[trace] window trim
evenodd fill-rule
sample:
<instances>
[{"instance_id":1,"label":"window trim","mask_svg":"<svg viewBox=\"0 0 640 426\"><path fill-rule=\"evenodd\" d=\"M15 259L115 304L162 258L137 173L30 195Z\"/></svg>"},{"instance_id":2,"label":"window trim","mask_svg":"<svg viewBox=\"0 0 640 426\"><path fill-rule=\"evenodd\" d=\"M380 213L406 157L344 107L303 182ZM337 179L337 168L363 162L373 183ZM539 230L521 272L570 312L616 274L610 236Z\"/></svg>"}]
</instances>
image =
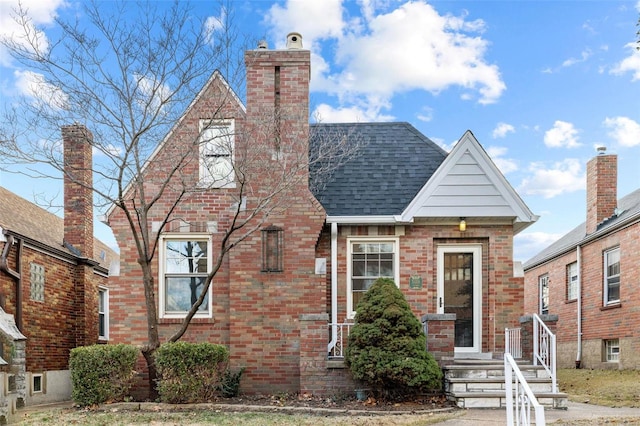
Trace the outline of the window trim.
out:
<instances>
[{"instance_id":1,"label":"window trim","mask_svg":"<svg viewBox=\"0 0 640 426\"><path fill-rule=\"evenodd\" d=\"M206 274L210 273L212 266L212 238L211 234L203 233L169 233L161 235L160 240L159 250L158 299L159 306L158 313L159 318L170 319L183 319L186 315L188 311L176 312L165 312L165 283L166 267L165 258L166 250L165 246L167 241L207 241L208 246L207 255L207 269ZM207 306L206 313L199 310L195 313L193 318L213 318L212 303L213 296L212 289L212 285L208 288L209 296L206 302Z\"/></svg>"},{"instance_id":2,"label":"window trim","mask_svg":"<svg viewBox=\"0 0 640 426\"><path fill-rule=\"evenodd\" d=\"M550 287L549 289L550 283L549 275L550 274L546 273L538 276L538 311L540 315L549 315L550 293ZM543 286L543 279L546 283L547 292L546 301L546 312L543 312L544 303Z\"/></svg>"},{"instance_id":3,"label":"window trim","mask_svg":"<svg viewBox=\"0 0 640 426\"><path fill-rule=\"evenodd\" d=\"M394 254L393 258L394 266L394 275L393 279L397 287L400 288L400 266L399 262L400 256L399 254L400 250L399 237L395 236L355 236L353 237L347 237L346 246L347 244L347 260L346 283L347 315L347 319L354 319L356 312L353 306L352 273L352 245L356 243L377 243L390 242L394 244Z\"/></svg>"},{"instance_id":4,"label":"window trim","mask_svg":"<svg viewBox=\"0 0 640 426\"><path fill-rule=\"evenodd\" d=\"M201 119L199 122L199 149L198 153L199 161L199 186L205 187L210 186L214 188L236 188L236 183L234 167L235 161L235 119L229 118L227 119ZM204 157L204 153L207 146L207 142L203 140L203 132L209 127L226 127L228 130L228 135L230 139L231 152L228 156L232 171L227 177L223 178L212 177Z\"/></svg>"},{"instance_id":5,"label":"window trim","mask_svg":"<svg viewBox=\"0 0 640 426\"><path fill-rule=\"evenodd\" d=\"M603 306L619 305L621 301L620 299L621 281L621 269L620 264L621 262L620 247L616 247L604 251L603 254ZM610 255L615 252L617 252L618 256L618 268L619 270L617 275L618 281L618 298L613 300L609 299L609 279L613 277L608 276L608 260Z\"/></svg>"},{"instance_id":6,"label":"window trim","mask_svg":"<svg viewBox=\"0 0 640 426\"><path fill-rule=\"evenodd\" d=\"M109 289L104 286L99 286L98 291L98 298L99 296L98 305L98 322L99 320L98 329L98 339L101 341L105 341L109 340ZM100 331L100 315L103 315L104 327L104 332L101 336ZM103 310L101 313L100 306L100 294L104 295L103 306Z\"/></svg>"},{"instance_id":7,"label":"window trim","mask_svg":"<svg viewBox=\"0 0 640 426\"><path fill-rule=\"evenodd\" d=\"M566 266L566 297L567 301L572 301L577 300L578 296L579 275L578 268L578 261L570 263ZM573 294L573 297L571 297L571 289L572 283L575 287ZM571 271L572 267L575 268L575 274L571 276ZM575 280L571 279L575 276Z\"/></svg>"}]
</instances>

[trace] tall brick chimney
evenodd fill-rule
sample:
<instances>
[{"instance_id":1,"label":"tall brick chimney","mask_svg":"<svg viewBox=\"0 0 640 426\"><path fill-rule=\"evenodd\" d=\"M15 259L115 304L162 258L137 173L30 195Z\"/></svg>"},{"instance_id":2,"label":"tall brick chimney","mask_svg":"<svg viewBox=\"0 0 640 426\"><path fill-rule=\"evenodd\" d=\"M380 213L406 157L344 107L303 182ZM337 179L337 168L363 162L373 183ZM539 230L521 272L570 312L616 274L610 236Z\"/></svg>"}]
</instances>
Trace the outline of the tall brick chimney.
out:
<instances>
[{"instance_id":1,"label":"tall brick chimney","mask_svg":"<svg viewBox=\"0 0 640 426\"><path fill-rule=\"evenodd\" d=\"M65 167L64 186L64 242L67 247L81 257L93 258L93 247L94 243L93 228L93 212L92 169L92 147L93 135L84 125L75 124L62 127L62 135L64 147L64 163Z\"/></svg>"},{"instance_id":2,"label":"tall brick chimney","mask_svg":"<svg viewBox=\"0 0 640 426\"><path fill-rule=\"evenodd\" d=\"M587 172L586 205L587 209L586 228L586 233L590 234L597 230L597 226L604 220L612 216L617 206L617 155L606 154L606 148L599 146L597 155L587 163Z\"/></svg>"}]
</instances>

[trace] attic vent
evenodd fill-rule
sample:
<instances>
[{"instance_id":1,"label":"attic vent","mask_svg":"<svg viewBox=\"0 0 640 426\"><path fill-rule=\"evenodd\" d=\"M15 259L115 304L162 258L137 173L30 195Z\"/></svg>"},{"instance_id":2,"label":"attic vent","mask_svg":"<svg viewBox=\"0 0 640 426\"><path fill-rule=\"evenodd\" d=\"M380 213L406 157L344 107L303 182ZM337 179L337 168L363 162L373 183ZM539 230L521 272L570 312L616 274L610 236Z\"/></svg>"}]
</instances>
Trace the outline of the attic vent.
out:
<instances>
[{"instance_id":1,"label":"attic vent","mask_svg":"<svg viewBox=\"0 0 640 426\"><path fill-rule=\"evenodd\" d=\"M287 41L286 45L287 49L301 49L303 48L302 41L302 36L298 33L294 32L287 34Z\"/></svg>"}]
</instances>

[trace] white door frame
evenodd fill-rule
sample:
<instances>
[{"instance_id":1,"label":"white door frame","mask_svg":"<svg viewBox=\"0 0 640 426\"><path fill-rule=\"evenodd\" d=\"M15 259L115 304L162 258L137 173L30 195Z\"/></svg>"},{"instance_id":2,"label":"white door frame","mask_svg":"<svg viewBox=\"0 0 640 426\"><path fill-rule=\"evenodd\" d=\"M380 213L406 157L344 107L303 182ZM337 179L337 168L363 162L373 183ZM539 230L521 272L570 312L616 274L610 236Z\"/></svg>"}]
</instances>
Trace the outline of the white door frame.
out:
<instances>
[{"instance_id":1,"label":"white door frame","mask_svg":"<svg viewBox=\"0 0 640 426\"><path fill-rule=\"evenodd\" d=\"M437 313L444 314L444 253L473 253L473 307L474 317L473 336L473 347L454 347L454 354L462 354L481 353L482 349L482 266L482 246L478 244L458 244L454 245L437 245Z\"/></svg>"}]
</instances>

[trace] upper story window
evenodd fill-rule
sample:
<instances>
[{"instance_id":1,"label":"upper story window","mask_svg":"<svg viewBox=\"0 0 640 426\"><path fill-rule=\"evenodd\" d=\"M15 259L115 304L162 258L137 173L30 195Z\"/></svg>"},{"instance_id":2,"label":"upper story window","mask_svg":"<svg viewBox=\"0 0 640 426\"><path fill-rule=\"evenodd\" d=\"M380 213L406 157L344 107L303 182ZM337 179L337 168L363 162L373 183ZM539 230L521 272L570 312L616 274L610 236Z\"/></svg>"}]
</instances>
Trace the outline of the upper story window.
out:
<instances>
[{"instance_id":1,"label":"upper story window","mask_svg":"<svg viewBox=\"0 0 640 426\"><path fill-rule=\"evenodd\" d=\"M208 234L176 234L163 236L160 248L160 274L159 285L160 317L167 318L183 318L199 297L204 289L207 276L211 267L211 240ZM208 291L203 302L194 316L208 318L212 316L212 308L211 291Z\"/></svg>"},{"instance_id":2,"label":"upper story window","mask_svg":"<svg viewBox=\"0 0 640 426\"><path fill-rule=\"evenodd\" d=\"M545 315L549 314L549 278L548 273L539 277L539 312L541 315Z\"/></svg>"},{"instance_id":3,"label":"upper story window","mask_svg":"<svg viewBox=\"0 0 640 426\"><path fill-rule=\"evenodd\" d=\"M218 188L225 187L235 187L235 181L234 162L235 124L233 119L227 120L200 120L200 181L202 185L210 186Z\"/></svg>"},{"instance_id":4,"label":"upper story window","mask_svg":"<svg viewBox=\"0 0 640 426\"><path fill-rule=\"evenodd\" d=\"M98 291L98 307L99 329L99 340L108 340L109 324L109 317L108 313L109 308L108 297L108 288L100 287Z\"/></svg>"},{"instance_id":5,"label":"upper story window","mask_svg":"<svg viewBox=\"0 0 640 426\"><path fill-rule=\"evenodd\" d=\"M566 276L567 280L567 300L576 300L578 296L578 274L577 261L567 265L567 272Z\"/></svg>"},{"instance_id":6,"label":"upper story window","mask_svg":"<svg viewBox=\"0 0 640 426\"><path fill-rule=\"evenodd\" d=\"M374 240L348 239L348 247L350 259L348 266L348 288L347 292L348 318L354 318L357 305L371 285L379 278L389 278L394 280L397 285L399 283L398 252L398 243L397 238L387 239L383 238L379 238Z\"/></svg>"},{"instance_id":7,"label":"upper story window","mask_svg":"<svg viewBox=\"0 0 640 426\"><path fill-rule=\"evenodd\" d=\"M44 266L31 262L30 265L30 299L33 301L44 302L45 273L45 269Z\"/></svg>"},{"instance_id":8,"label":"upper story window","mask_svg":"<svg viewBox=\"0 0 640 426\"><path fill-rule=\"evenodd\" d=\"M604 305L615 304L620 302L620 248L616 248L604 252Z\"/></svg>"}]
</instances>

